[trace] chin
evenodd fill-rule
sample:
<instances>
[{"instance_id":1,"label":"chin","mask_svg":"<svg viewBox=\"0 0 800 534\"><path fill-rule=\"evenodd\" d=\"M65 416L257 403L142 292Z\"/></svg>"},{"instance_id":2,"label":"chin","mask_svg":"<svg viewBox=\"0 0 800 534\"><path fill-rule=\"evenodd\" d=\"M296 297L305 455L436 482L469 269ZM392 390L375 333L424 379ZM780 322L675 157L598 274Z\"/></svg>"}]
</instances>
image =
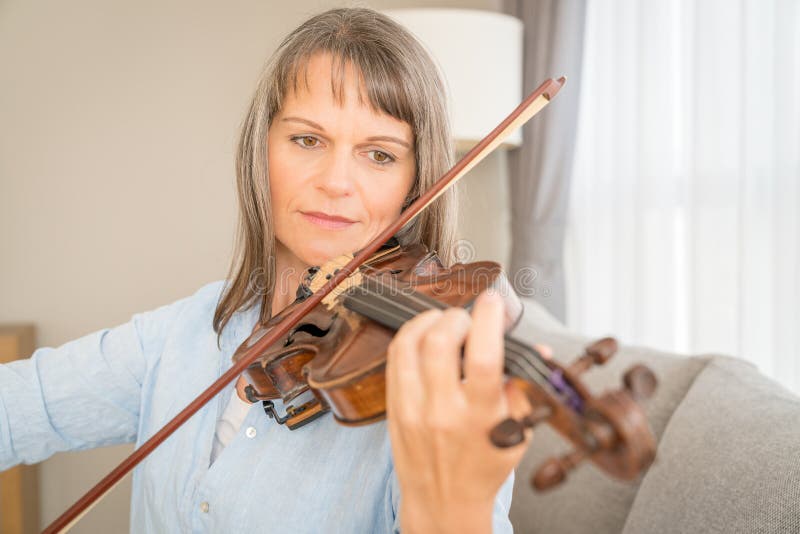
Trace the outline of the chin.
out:
<instances>
[{"instance_id":1,"label":"chin","mask_svg":"<svg viewBox=\"0 0 800 534\"><path fill-rule=\"evenodd\" d=\"M304 245L303 250L296 254L305 264L312 266L319 266L336 257L346 254L350 254L355 251L349 250L348 246L341 246L334 242L321 240L319 241L307 241Z\"/></svg>"}]
</instances>

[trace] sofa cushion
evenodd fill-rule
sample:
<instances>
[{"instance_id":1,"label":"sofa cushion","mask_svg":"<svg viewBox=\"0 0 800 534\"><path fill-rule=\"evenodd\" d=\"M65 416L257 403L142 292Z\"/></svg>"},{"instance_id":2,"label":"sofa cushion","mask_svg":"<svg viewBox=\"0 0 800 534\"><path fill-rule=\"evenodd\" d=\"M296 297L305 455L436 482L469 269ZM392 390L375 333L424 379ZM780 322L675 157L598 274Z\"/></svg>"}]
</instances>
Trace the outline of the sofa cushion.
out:
<instances>
[{"instance_id":1,"label":"sofa cushion","mask_svg":"<svg viewBox=\"0 0 800 534\"><path fill-rule=\"evenodd\" d=\"M652 532L669 533L699 532L730 533L800 533L800 399L761 374L750 364L729 357L714 357L698 376L670 420L660 441L657 461L643 480L625 525L625 534Z\"/></svg>"}]
</instances>

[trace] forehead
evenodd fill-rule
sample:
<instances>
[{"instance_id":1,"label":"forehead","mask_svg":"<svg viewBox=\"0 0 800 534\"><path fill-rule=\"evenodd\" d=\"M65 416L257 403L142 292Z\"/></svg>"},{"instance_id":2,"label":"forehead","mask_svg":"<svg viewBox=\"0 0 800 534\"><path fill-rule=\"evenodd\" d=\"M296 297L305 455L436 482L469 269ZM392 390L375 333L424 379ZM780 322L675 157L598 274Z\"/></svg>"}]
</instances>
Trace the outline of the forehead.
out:
<instances>
[{"instance_id":1,"label":"forehead","mask_svg":"<svg viewBox=\"0 0 800 534\"><path fill-rule=\"evenodd\" d=\"M301 98L305 96L327 97L340 106L347 104L350 99L354 99L358 105L376 107L369 100L363 73L350 62L346 62L339 58L334 58L330 53L319 52L307 58L299 60L295 67L286 91L286 96Z\"/></svg>"},{"instance_id":2,"label":"forehead","mask_svg":"<svg viewBox=\"0 0 800 534\"><path fill-rule=\"evenodd\" d=\"M340 61L325 53L317 53L301 63L296 67L292 83L288 83L278 115L286 115L302 110L321 116L345 113L354 113L373 122L379 122L381 126L404 130L410 139L413 133L411 126L407 122L389 114L370 98L369 83L359 69L351 62Z\"/></svg>"}]
</instances>

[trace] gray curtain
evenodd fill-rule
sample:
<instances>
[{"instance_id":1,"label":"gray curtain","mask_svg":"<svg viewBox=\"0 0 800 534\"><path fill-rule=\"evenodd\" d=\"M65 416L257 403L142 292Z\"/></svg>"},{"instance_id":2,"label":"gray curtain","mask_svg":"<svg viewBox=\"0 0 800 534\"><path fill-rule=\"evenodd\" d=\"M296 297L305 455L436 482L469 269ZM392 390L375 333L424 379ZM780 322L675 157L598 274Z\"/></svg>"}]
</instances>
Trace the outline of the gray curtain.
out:
<instances>
[{"instance_id":1,"label":"gray curtain","mask_svg":"<svg viewBox=\"0 0 800 534\"><path fill-rule=\"evenodd\" d=\"M511 257L509 273L518 292L523 295L532 296L541 303L554 315L563 321L565 317L565 295L563 261L563 245L575 140L581 72L586 0L504 0L504 12L522 19L524 26L524 60L523 91L526 96L546 79L567 75L567 83L548 107L523 127L523 146L509 152L509 167L511 206Z\"/></svg>"}]
</instances>

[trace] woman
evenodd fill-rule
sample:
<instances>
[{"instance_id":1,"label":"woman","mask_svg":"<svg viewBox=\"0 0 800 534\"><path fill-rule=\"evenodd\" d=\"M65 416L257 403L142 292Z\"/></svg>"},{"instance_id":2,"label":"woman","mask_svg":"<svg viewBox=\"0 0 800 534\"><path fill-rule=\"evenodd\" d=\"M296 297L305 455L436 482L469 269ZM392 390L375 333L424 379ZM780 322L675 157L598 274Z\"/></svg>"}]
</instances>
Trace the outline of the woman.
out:
<instances>
[{"instance_id":1,"label":"woman","mask_svg":"<svg viewBox=\"0 0 800 534\"><path fill-rule=\"evenodd\" d=\"M57 348L39 348L30 359L0 367L0 469L41 460L54 453L125 442L141 444L231 365L230 357L259 321L264 321L291 303L305 268L363 247L453 163L442 83L430 58L409 34L384 16L367 9L336 9L312 18L287 37L265 68L243 127L237 159L238 189L241 213L237 251L228 281L209 284L192 296L149 312L135 315L129 323L94 333ZM504 417L524 410L524 400L504 388L502 377L503 304L497 296L481 295L471 316L461 309L425 312L402 327L389 348L387 371L387 422L347 429L325 416L292 432L277 424L243 398L244 379L213 400L156 450L134 471L131 528L134 532L233 531L308 532L458 531L507 531L512 472L526 445L499 451L488 443L487 431ZM402 242L422 242L448 260L453 238L453 195L442 196L397 236ZM460 349L465 344L464 381L460 379Z\"/></svg>"}]
</instances>

